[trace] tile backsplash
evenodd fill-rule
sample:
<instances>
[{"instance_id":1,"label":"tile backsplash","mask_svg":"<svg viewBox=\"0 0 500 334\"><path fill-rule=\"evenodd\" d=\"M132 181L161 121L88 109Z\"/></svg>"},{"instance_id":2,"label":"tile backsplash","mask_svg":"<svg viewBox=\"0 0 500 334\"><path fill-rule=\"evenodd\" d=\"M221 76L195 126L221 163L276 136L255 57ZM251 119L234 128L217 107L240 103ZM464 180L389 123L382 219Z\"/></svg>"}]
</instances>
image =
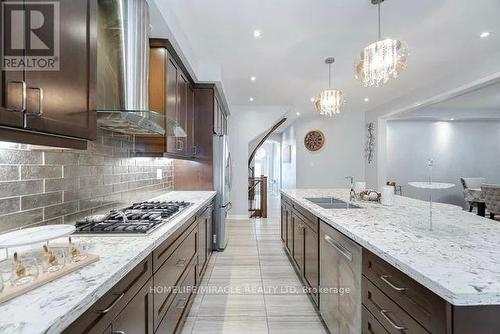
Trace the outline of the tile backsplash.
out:
<instances>
[{"instance_id":1,"label":"tile backsplash","mask_svg":"<svg viewBox=\"0 0 500 334\"><path fill-rule=\"evenodd\" d=\"M31 226L59 223L72 223L90 214L99 213L128 205L134 201L146 200L156 195L173 190L173 161L166 158L132 158L133 142L130 136L116 134L100 130L97 141L89 143L89 147L86 151L44 147L4 142L0 142L0 232ZM157 179L158 168L163 178Z\"/></svg>"}]
</instances>

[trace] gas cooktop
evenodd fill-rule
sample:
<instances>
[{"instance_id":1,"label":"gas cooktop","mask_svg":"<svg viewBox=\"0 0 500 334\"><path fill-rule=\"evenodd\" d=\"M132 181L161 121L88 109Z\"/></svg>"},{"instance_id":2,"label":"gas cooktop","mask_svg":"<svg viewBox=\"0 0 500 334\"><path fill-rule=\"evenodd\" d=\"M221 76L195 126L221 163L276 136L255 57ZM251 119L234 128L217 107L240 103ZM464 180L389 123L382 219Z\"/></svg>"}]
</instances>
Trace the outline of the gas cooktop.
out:
<instances>
[{"instance_id":1,"label":"gas cooktop","mask_svg":"<svg viewBox=\"0 0 500 334\"><path fill-rule=\"evenodd\" d=\"M188 207L192 203L175 201L158 201L154 202L145 202L135 203L131 206L120 210L113 210L107 215L99 215L86 217L83 221L78 221L75 226L76 230L74 234L134 234L147 234L168 221Z\"/></svg>"}]
</instances>

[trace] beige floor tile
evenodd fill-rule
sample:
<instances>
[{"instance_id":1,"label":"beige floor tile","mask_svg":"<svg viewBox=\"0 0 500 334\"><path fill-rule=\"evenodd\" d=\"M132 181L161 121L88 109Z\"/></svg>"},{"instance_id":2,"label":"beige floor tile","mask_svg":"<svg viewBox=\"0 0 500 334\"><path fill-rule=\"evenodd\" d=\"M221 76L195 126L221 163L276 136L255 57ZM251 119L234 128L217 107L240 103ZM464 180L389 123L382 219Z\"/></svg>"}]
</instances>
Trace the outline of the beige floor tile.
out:
<instances>
[{"instance_id":1,"label":"beige floor tile","mask_svg":"<svg viewBox=\"0 0 500 334\"><path fill-rule=\"evenodd\" d=\"M220 278L216 278L212 277L209 282L205 294L263 294L263 284L261 278L232 277Z\"/></svg>"},{"instance_id":2,"label":"beige floor tile","mask_svg":"<svg viewBox=\"0 0 500 334\"><path fill-rule=\"evenodd\" d=\"M266 316L266 310L264 302L264 295L238 295L234 294L224 295L210 295L208 294L204 296L201 306L198 311L198 316L255 316Z\"/></svg>"},{"instance_id":3,"label":"beige floor tile","mask_svg":"<svg viewBox=\"0 0 500 334\"><path fill-rule=\"evenodd\" d=\"M265 302L267 314L268 317L291 316L289 315L300 316L313 316L317 314L312 304L307 295L303 294L265 294Z\"/></svg>"},{"instance_id":4,"label":"beige floor tile","mask_svg":"<svg viewBox=\"0 0 500 334\"><path fill-rule=\"evenodd\" d=\"M286 278L262 278L264 290L264 294L305 294L306 292L303 285L300 280L296 277L290 277Z\"/></svg>"},{"instance_id":5,"label":"beige floor tile","mask_svg":"<svg viewBox=\"0 0 500 334\"><path fill-rule=\"evenodd\" d=\"M182 329L181 334L189 334L191 333L195 323L196 319L196 317L190 316L188 316L185 321Z\"/></svg>"},{"instance_id":6,"label":"beige floor tile","mask_svg":"<svg viewBox=\"0 0 500 334\"><path fill-rule=\"evenodd\" d=\"M228 277L235 278L261 278L261 272L260 267L257 263L256 265L226 266L217 266L212 273L210 278L230 278Z\"/></svg>"},{"instance_id":7,"label":"beige floor tile","mask_svg":"<svg viewBox=\"0 0 500 334\"><path fill-rule=\"evenodd\" d=\"M303 333L312 334L328 334L319 317L315 316L309 317L304 317L289 316L285 317L269 317L268 320L269 334L305 334Z\"/></svg>"},{"instance_id":8,"label":"beige floor tile","mask_svg":"<svg viewBox=\"0 0 500 334\"><path fill-rule=\"evenodd\" d=\"M250 317L244 316L242 317L207 317L197 318L191 333L196 334L266 334L268 333L266 317Z\"/></svg>"}]
</instances>

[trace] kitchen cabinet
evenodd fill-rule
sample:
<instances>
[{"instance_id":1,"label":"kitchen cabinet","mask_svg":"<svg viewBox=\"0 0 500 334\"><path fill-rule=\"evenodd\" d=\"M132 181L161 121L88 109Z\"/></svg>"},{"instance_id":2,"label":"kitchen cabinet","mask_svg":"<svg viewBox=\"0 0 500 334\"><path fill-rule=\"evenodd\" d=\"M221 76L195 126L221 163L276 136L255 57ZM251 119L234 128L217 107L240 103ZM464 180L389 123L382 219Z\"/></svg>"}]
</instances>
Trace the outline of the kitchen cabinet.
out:
<instances>
[{"instance_id":1,"label":"kitchen cabinet","mask_svg":"<svg viewBox=\"0 0 500 334\"><path fill-rule=\"evenodd\" d=\"M63 0L58 2L60 10L59 70L33 70L22 68L18 71L2 71L0 121L1 126L23 129L25 131L15 133L3 127L0 139L31 143L65 147L86 148L86 140L94 140L96 135L95 87L96 83L96 0L80 1Z\"/></svg>"},{"instance_id":2,"label":"kitchen cabinet","mask_svg":"<svg viewBox=\"0 0 500 334\"><path fill-rule=\"evenodd\" d=\"M198 258L198 276L201 277L206 269L210 258L213 247L212 244L212 222L213 208L214 207L210 206L205 209L203 213L200 217L199 223L199 227Z\"/></svg>"},{"instance_id":3,"label":"kitchen cabinet","mask_svg":"<svg viewBox=\"0 0 500 334\"><path fill-rule=\"evenodd\" d=\"M152 279L150 279L112 322L112 333L130 333L153 334L153 315L151 311L153 302L153 295L151 291L153 287L152 283Z\"/></svg>"},{"instance_id":4,"label":"kitchen cabinet","mask_svg":"<svg viewBox=\"0 0 500 334\"><path fill-rule=\"evenodd\" d=\"M171 131L164 136L137 136L136 141L136 154L142 156L166 156L181 159L192 159L195 154L195 102L193 85L167 40L161 39L150 39L149 105L151 110L166 116L165 129L168 121L173 122L177 125L172 133Z\"/></svg>"},{"instance_id":5,"label":"kitchen cabinet","mask_svg":"<svg viewBox=\"0 0 500 334\"><path fill-rule=\"evenodd\" d=\"M292 213L293 237L293 250L292 255L298 270L303 275L304 247L304 223L302 219L296 214Z\"/></svg>"},{"instance_id":6,"label":"kitchen cabinet","mask_svg":"<svg viewBox=\"0 0 500 334\"><path fill-rule=\"evenodd\" d=\"M204 233L211 233L212 213L212 202L195 214L158 246L140 263L64 331L65 334L86 333L156 333L167 334L179 332L187 315L194 296L194 290L202 278L205 270L199 270L198 259L198 252L205 254L205 268L213 247L206 242L211 238ZM205 240L199 245L201 234Z\"/></svg>"},{"instance_id":7,"label":"kitchen cabinet","mask_svg":"<svg viewBox=\"0 0 500 334\"><path fill-rule=\"evenodd\" d=\"M227 135L227 117L226 112L224 109L223 105L218 97L214 97L214 115L213 113L214 120L214 130L213 130L215 134L220 136L225 135Z\"/></svg>"}]
</instances>

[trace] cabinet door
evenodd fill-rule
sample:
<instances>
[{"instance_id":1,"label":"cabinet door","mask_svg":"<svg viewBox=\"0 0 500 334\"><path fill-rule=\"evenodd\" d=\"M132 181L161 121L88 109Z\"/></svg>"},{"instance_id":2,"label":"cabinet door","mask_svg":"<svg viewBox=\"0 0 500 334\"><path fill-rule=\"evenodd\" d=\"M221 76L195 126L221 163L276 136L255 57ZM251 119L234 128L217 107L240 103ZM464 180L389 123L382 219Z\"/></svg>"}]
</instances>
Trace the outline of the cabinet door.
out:
<instances>
[{"instance_id":1,"label":"cabinet door","mask_svg":"<svg viewBox=\"0 0 500 334\"><path fill-rule=\"evenodd\" d=\"M186 155L191 156L195 156L196 154L195 136L194 117L194 91L191 85L188 85L187 94L187 108L186 131L187 135L186 144Z\"/></svg>"},{"instance_id":2,"label":"cabinet door","mask_svg":"<svg viewBox=\"0 0 500 334\"><path fill-rule=\"evenodd\" d=\"M25 90L24 75L23 71L0 71L0 125L5 125L11 127L23 128L23 105ZM3 26L1 31L5 31L6 20L1 22ZM3 45L3 34L0 34L0 45ZM4 1L0 1L1 5ZM4 57L0 54L0 58ZM1 49L0 52L4 52Z\"/></svg>"},{"instance_id":3,"label":"cabinet door","mask_svg":"<svg viewBox=\"0 0 500 334\"><path fill-rule=\"evenodd\" d=\"M80 1L60 0L60 43L59 70L47 71L38 70L25 72L27 88L27 128L36 131L87 139L96 139L95 89L96 81L96 0Z\"/></svg>"},{"instance_id":4,"label":"cabinet door","mask_svg":"<svg viewBox=\"0 0 500 334\"><path fill-rule=\"evenodd\" d=\"M292 253L293 245L293 233L292 214L291 209L287 204L286 206L286 223L287 233L286 238L287 236L286 242L286 246L290 254Z\"/></svg>"},{"instance_id":5,"label":"cabinet door","mask_svg":"<svg viewBox=\"0 0 500 334\"><path fill-rule=\"evenodd\" d=\"M212 206L210 206L207 212L207 226L206 243L207 257L207 261L209 260L212 252L213 247L212 240L212 235L213 227L212 229L213 219L213 210Z\"/></svg>"},{"instance_id":6,"label":"cabinet door","mask_svg":"<svg viewBox=\"0 0 500 334\"><path fill-rule=\"evenodd\" d=\"M287 215L286 206L283 204L281 204L281 239L283 243L285 243L287 238L286 239L287 225L286 227L287 219Z\"/></svg>"},{"instance_id":7,"label":"cabinet door","mask_svg":"<svg viewBox=\"0 0 500 334\"><path fill-rule=\"evenodd\" d=\"M178 122L178 70L177 66L173 60L169 56L166 60L167 62L166 69L166 116L172 120ZM167 153L173 154L177 154L179 152L177 151L178 145L177 138L172 134L167 137L167 145L166 149Z\"/></svg>"},{"instance_id":8,"label":"cabinet door","mask_svg":"<svg viewBox=\"0 0 500 334\"><path fill-rule=\"evenodd\" d=\"M153 301L153 296L150 290L152 287L152 280L150 279L114 320L112 324L113 333L136 333L153 334L153 313L152 309Z\"/></svg>"},{"instance_id":9,"label":"cabinet door","mask_svg":"<svg viewBox=\"0 0 500 334\"><path fill-rule=\"evenodd\" d=\"M313 291L317 291L319 279L319 246L317 232L305 225L304 232L304 276L308 284L313 290ZM313 292L313 297L317 304L317 294Z\"/></svg>"},{"instance_id":10,"label":"cabinet door","mask_svg":"<svg viewBox=\"0 0 500 334\"><path fill-rule=\"evenodd\" d=\"M188 98L189 82L184 76L181 71L178 71L178 77L177 81L178 87L178 118L177 120L179 124L185 132L188 137L189 135L187 125L188 102ZM176 150L178 155L184 155L188 152L187 147L187 137L178 137L176 143Z\"/></svg>"},{"instance_id":11,"label":"cabinet door","mask_svg":"<svg viewBox=\"0 0 500 334\"><path fill-rule=\"evenodd\" d=\"M207 258L207 249L206 245L207 239L207 216L205 212L200 218L200 221L198 227L198 241L197 245L198 259L198 277L200 277L205 267L206 262Z\"/></svg>"},{"instance_id":12,"label":"cabinet door","mask_svg":"<svg viewBox=\"0 0 500 334\"><path fill-rule=\"evenodd\" d=\"M298 215L292 214L292 219L294 235L293 242L293 257L300 272L303 274L304 247L304 224L302 220Z\"/></svg>"}]
</instances>

